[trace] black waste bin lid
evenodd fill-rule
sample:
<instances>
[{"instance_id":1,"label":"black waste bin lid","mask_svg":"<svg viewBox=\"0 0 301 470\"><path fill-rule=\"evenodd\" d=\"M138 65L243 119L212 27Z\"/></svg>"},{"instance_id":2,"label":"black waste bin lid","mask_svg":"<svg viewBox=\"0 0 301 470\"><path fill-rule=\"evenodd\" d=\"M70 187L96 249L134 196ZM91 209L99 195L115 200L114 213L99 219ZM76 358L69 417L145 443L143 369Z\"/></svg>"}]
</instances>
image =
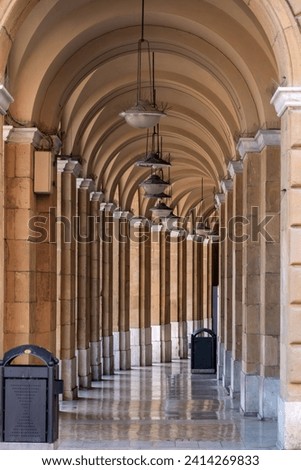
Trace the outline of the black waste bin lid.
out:
<instances>
[{"instance_id":1,"label":"black waste bin lid","mask_svg":"<svg viewBox=\"0 0 301 470\"><path fill-rule=\"evenodd\" d=\"M29 355L29 354L39 358L48 366L52 366L57 365L59 361L51 352L46 349L36 345L27 344L19 346L13 348L5 353L3 358L0 362L0 366L5 366L10 365L11 362L17 357L24 354Z\"/></svg>"},{"instance_id":2,"label":"black waste bin lid","mask_svg":"<svg viewBox=\"0 0 301 470\"><path fill-rule=\"evenodd\" d=\"M212 337L216 337L216 335L213 330L206 328L201 328L192 333L192 336L196 336L201 333L207 333L211 335Z\"/></svg>"}]
</instances>

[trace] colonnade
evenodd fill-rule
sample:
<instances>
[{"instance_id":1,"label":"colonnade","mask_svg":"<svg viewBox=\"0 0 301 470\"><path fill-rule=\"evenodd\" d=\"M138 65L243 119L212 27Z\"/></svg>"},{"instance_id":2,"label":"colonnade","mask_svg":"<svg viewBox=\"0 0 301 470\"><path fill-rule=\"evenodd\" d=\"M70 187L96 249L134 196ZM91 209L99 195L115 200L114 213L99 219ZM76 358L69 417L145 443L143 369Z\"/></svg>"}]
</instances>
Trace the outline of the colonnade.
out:
<instances>
[{"instance_id":1,"label":"colonnade","mask_svg":"<svg viewBox=\"0 0 301 470\"><path fill-rule=\"evenodd\" d=\"M5 283L6 288L1 343L2 352L20 344L36 343L54 352L60 357L65 399L75 399L79 387L86 388L91 386L91 382L120 369L125 370L137 366L170 361L175 358L187 358L191 333L200 326L210 326L212 321L212 277L216 270L212 263L212 252L218 248L211 238L206 240L181 228L170 228L122 210L113 202L106 201L103 193L98 191L93 180L84 177L80 162L72 157L58 156L60 143L55 139L47 138L36 128L17 128L4 126L5 215L6 244ZM45 192L36 186L36 151L45 161L44 173L50 172L51 185ZM51 164L48 169L46 164L50 156Z\"/></svg>"},{"instance_id":2,"label":"colonnade","mask_svg":"<svg viewBox=\"0 0 301 470\"><path fill-rule=\"evenodd\" d=\"M223 180L221 185L223 192L216 196L220 215L220 288L221 292L219 310L222 314L219 318L219 362L218 373L225 387L229 389L231 396L239 395L242 412L247 415L255 414L263 418L272 418L277 416L277 403L279 391L279 377L280 361L279 346L280 324L280 136L279 130L260 130L254 138L245 137L239 140L237 148L240 159L229 164L227 179Z\"/></svg>"}]
</instances>

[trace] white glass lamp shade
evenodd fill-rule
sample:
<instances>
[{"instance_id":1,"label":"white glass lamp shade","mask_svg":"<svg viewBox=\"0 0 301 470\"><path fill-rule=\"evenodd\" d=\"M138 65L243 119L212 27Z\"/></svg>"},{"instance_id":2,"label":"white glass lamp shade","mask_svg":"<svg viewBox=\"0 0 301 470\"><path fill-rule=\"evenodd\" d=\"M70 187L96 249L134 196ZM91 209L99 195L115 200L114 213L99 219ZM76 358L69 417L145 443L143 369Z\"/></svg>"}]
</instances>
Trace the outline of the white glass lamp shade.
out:
<instances>
[{"instance_id":1,"label":"white glass lamp shade","mask_svg":"<svg viewBox=\"0 0 301 470\"><path fill-rule=\"evenodd\" d=\"M163 180L157 175L155 174L154 173L151 177L142 182L140 185L144 190L147 196L148 195L156 195L164 192L164 190L169 184Z\"/></svg>"},{"instance_id":2,"label":"white glass lamp shade","mask_svg":"<svg viewBox=\"0 0 301 470\"><path fill-rule=\"evenodd\" d=\"M135 128L151 128L157 125L162 117L164 117L167 115L162 111L161 111L155 106L151 104L147 101L140 101L138 104L120 113L120 116L124 118L127 123L131 126Z\"/></svg>"}]
</instances>

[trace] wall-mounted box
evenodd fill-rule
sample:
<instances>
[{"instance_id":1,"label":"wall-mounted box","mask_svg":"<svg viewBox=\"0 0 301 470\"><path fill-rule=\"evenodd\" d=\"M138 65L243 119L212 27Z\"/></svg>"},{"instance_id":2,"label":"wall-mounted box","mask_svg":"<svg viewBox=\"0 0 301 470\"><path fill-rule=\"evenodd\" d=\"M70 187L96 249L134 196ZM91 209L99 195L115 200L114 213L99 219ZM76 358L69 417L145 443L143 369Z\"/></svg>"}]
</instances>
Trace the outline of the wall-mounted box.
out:
<instances>
[{"instance_id":1,"label":"wall-mounted box","mask_svg":"<svg viewBox=\"0 0 301 470\"><path fill-rule=\"evenodd\" d=\"M35 151L34 158L34 192L38 194L49 194L52 192L53 170L53 156L52 152L46 151Z\"/></svg>"}]
</instances>

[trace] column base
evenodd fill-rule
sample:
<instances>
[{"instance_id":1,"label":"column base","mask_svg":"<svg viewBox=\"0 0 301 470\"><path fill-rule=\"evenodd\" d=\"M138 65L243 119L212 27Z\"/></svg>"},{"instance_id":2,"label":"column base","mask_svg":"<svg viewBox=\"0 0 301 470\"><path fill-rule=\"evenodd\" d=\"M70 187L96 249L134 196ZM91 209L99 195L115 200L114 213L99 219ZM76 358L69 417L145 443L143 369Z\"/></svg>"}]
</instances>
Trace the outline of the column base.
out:
<instances>
[{"instance_id":1,"label":"column base","mask_svg":"<svg viewBox=\"0 0 301 470\"><path fill-rule=\"evenodd\" d=\"M158 325L152 326L152 359L154 363L164 363L171 362L171 327L170 323L165 325Z\"/></svg>"},{"instance_id":2,"label":"column base","mask_svg":"<svg viewBox=\"0 0 301 470\"><path fill-rule=\"evenodd\" d=\"M180 347L179 328L179 322L171 322L171 333L172 353L172 359L179 359L180 357Z\"/></svg>"},{"instance_id":3,"label":"column base","mask_svg":"<svg viewBox=\"0 0 301 470\"><path fill-rule=\"evenodd\" d=\"M268 377L259 377L259 410L258 417L261 419L276 419L278 413L277 409L278 405L278 399L280 388L280 381L278 378Z\"/></svg>"},{"instance_id":4,"label":"column base","mask_svg":"<svg viewBox=\"0 0 301 470\"><path fill-rule=\"evenodd\" d=\"M138 367L141 365L140 350L140 329L138 328L131 328L130 332L131 352L131 366Z\"/></svg>"},{"instance_id":5,"label":"column base","mask_svg":"<svg viewBox=\"0 0 301 470\"><path fill-rule=\"evenodd\" d=\"M260 377L256 375L245 374L242 370L241 375L241 387L240 402L241 412L246 416L257 416L259 412L259 391Z\"/></svg>"},{"instance_id":6,"label":"column base","mask_svg":"<svg viewBox=\"0 0 301 470\"><path fill-rule=\"evenodd\" d=\"M144 328L140 329L140 365L143 366L148 366L152 365L152 331L151 327L146 327L148 328Z\"/></svg>"},{"instance_id":7,"label":"column base","mask_svg":"<svg viewBox=\"0 0 301 470\"><path fill-rule=\"evenodd\" d=\"M113 340L113 336L104 336L103 339L103 375L113 375L114 373L114 364L113 345L114 341Z\"/></svg>"},{"instance_id":8,"label":"column base","mask_svg":"<svg viewBox=\"0 0 301 470\"><path fill-rule=\"evenodd\" d=\"M102 373L101 352L101 348L102 346L100 341L98 342L92 342L90 343L91 355L91 363L92 381L100 381L101 379Z\"/></svg>"},{"instance_id":9,"label":"column base","mask_svg":"<svg viewBox=\"0 0 301 470\"><path fill-rule=\"evenodd\" d=\"M180 354L180 358L183 359L187 359L188 357L188 346L187 327L187 322L185 321L179 323L179 332Z\"/></svg>"},{"instance_id":10,"label":"column base","mask_svg":"<svg viewBox=\"0 0 301 470\"><path fill-rule=\"evenodd\" d=\"M92 379L91 372L91 354L90 349L79 349L78 352L78 365L79 387L82 388L90 388Z\"/></svg>"},{"instance_id":11,"label":"column base","mask_svg":"<svg viewBox=\"0 0 301 470\"><path fill-rule=\"evenodd\" d=\"M126 331L124 332L120 332L119 334L120 346L120 370L130 370L131 366L131 350L130 335L130 331Z\"/></svg>"},{"instance_id":12,"label":"column base","mask_svg":"<svg viewBox=\"0 0 301 470\"><path fill-rule=\"evenodd\" d=\"M278 397L278 440L277 445L280 449L287 450L297 450L301 449L301 435L300 431L301 413L301 402L293 401L295 402L288 402L284 401L281 397Z\"/></svg>"},{"instance_id":13,"label":"column base","mask_svg":"<svg viewBox=\"0 0 301 470\"><path fill-rule=\"evenodd\" d=\"M233 398L237 396L240 392L240 382L241 370L242 366L241 361L233 360L235 359L231 358L231 371L230 390L230 394L231 398Z\"/></svg>"},{"instance_id":14,"label":"column base","mask_svg":"<svg viewBox=\"0 0 301 470\"><path fill-rule=\"evenodd\" d=\"M228 390L229 390L231 382L231 369L232 355L232 351L224 350L223 367L222 383L224 388Z\"/></svg>"},{"instance_id":15,"label":"column base","mask_svg":"<svg viewBox=\"0 0 301 470\"><path fill-rule=\"evenodd\" d=\"M63 400L72 400L76 399L78 395L77 378L77 358L73 357L72 359L65 359L61 360L61 375L64 385Z\"/></svg>"}]
</instances>

